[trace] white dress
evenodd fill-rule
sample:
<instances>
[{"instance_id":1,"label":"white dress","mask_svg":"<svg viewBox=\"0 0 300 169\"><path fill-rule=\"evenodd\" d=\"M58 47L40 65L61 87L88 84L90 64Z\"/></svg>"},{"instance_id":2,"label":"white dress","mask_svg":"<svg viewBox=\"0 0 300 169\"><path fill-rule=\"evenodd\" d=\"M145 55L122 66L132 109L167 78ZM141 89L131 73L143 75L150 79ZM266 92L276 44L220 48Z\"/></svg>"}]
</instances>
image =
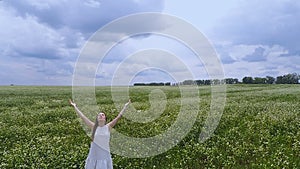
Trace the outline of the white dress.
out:
<instances>
[{"instance_id":1,"label":"white dress","mask_svg":"<svg viewBox=\"0 0 300 169\"><path fill-rule=\"evenodd\" d=\"M110 133L108 125L106 125L102 127L97 127L94 138L94 140L91 144L88 156L86 160L85 167L85 169L113 169L112 160L109 147Z\"/></svg>"}]
</instances>

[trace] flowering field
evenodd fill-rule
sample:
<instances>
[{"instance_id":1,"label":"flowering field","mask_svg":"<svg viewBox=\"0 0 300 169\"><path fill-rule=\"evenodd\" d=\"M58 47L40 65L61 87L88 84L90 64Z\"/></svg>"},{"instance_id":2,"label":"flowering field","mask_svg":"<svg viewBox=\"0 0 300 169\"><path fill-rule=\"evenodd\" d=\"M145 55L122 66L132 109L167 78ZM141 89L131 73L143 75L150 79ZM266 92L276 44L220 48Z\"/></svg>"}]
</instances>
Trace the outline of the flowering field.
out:
<instances>
[{"instance_id":1,"label":"flowering field","mask_svg":"<svg viewBox=\"0 0 300 169\"><path fill-rule=\"evenodd\" d=\"M219 168L300 168L300 85L228 85L226 103L222 118L213 136L203 143L198 140L203 124L210 107L210 86L199 86L200 110L196 120L190 132L176 146L165 152L156 156L145 158L130 158L112 154L114 168ZM72 87L12 86L0 86L0 168L83 168L88 152L90 140L82 127L74 110L68 103L68 99L72 97ZM170 127L177 118L180 107L175 102L181 99L180 90L176 87L167 86L163 87L130 87L129 92L133 107L139 111L146 111L151 107L149 94L155 89L164 92L166 103L164 111L155 120L144 123L133 122L126 118L121 119L115 128L119 132L132 137L151 137L163 132ZM102 110L108 114L108 121L117 115L118 111L112 99L110 87L96 87L97 102Z\"/></svg>"}]
</instances>

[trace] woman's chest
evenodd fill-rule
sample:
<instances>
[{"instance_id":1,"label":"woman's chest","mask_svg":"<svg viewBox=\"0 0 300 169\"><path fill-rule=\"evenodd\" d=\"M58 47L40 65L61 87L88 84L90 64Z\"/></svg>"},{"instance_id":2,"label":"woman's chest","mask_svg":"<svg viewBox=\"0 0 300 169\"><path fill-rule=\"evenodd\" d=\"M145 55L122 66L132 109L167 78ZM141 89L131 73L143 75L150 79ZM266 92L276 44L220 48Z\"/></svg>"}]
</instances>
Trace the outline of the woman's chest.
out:
<instances>
[{"instance_id":1,"label":"woman's chest","mask_svg":"<svg viewBox=\"0 0 300 169\"><path fill-rule=\"evenodd\" d=\"M95 135L98 136L108 136L109 138L110 134L109 130L107 126L103 126L105 127L98 127L96 130Z\"/></svg>"}]
</instances>

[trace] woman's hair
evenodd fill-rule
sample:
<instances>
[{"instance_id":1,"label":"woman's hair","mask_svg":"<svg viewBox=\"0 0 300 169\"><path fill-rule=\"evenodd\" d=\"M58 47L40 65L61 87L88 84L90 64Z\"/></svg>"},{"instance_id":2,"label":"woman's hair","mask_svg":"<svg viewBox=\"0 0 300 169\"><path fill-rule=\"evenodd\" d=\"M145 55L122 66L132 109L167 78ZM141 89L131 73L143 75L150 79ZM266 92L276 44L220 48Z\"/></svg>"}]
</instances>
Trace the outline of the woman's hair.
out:
<instances>
[{"instance_id":1,"label":"woman's hair","mask_svg":"<svg viewBox=\"0 0 300 169\"><path fill-rule=\"evenodd\" d=\"M92 141L94 141L94 137L96 130L98 126L98 116L97 114L96 118L93 128L92 132L92 136L91 137Z\"/></svg>"},{"instance_id":2,"label":"woman's hair","mask_svg":"<svg viewBox=\"0 0 300 169\"><path fill-rule=\"evenodd\" d=\"M94 140L94 136L97 128L99 124L98 119L98 117L99 113L96 117L96 119L93 127L91 139L92 139L93 142ZM101 113L102 113L102 112L101 111ZM105 118L106 118L106 117L105 116Z\"/></svg>"}]
</instances>

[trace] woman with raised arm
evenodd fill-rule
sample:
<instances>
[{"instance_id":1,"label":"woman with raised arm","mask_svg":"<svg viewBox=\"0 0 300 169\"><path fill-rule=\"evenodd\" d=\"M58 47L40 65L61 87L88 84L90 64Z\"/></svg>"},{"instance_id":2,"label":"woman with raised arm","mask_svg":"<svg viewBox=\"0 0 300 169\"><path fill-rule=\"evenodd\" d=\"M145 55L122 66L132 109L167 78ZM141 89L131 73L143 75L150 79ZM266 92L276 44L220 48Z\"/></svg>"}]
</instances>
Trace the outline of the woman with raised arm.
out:
<instances>
[{"instance_id":1,"label":"woman with raised arm","mask_svg":"<svg viewBox=\"0 0 300 169\"><path fill-rule=\"evenodd\" d=\"M100 112L96 117L95 123L94 123L87 118L78 108L75 103L71 100L69 100L70 104L75 108L75 110L79 116L88 127L92 129L92 134L91 138L92 140L88 156L85 162L85 168L88 169L112 169L113 167L112 160L110 152L109 144L110 138L110 133L111 129L115 126L118 121L122 116L128 106L131 102L130 100L125 104L123 108L115 119L108 123L106 123L106 117L104 113Z\"/></svg>"}]
</instances>

